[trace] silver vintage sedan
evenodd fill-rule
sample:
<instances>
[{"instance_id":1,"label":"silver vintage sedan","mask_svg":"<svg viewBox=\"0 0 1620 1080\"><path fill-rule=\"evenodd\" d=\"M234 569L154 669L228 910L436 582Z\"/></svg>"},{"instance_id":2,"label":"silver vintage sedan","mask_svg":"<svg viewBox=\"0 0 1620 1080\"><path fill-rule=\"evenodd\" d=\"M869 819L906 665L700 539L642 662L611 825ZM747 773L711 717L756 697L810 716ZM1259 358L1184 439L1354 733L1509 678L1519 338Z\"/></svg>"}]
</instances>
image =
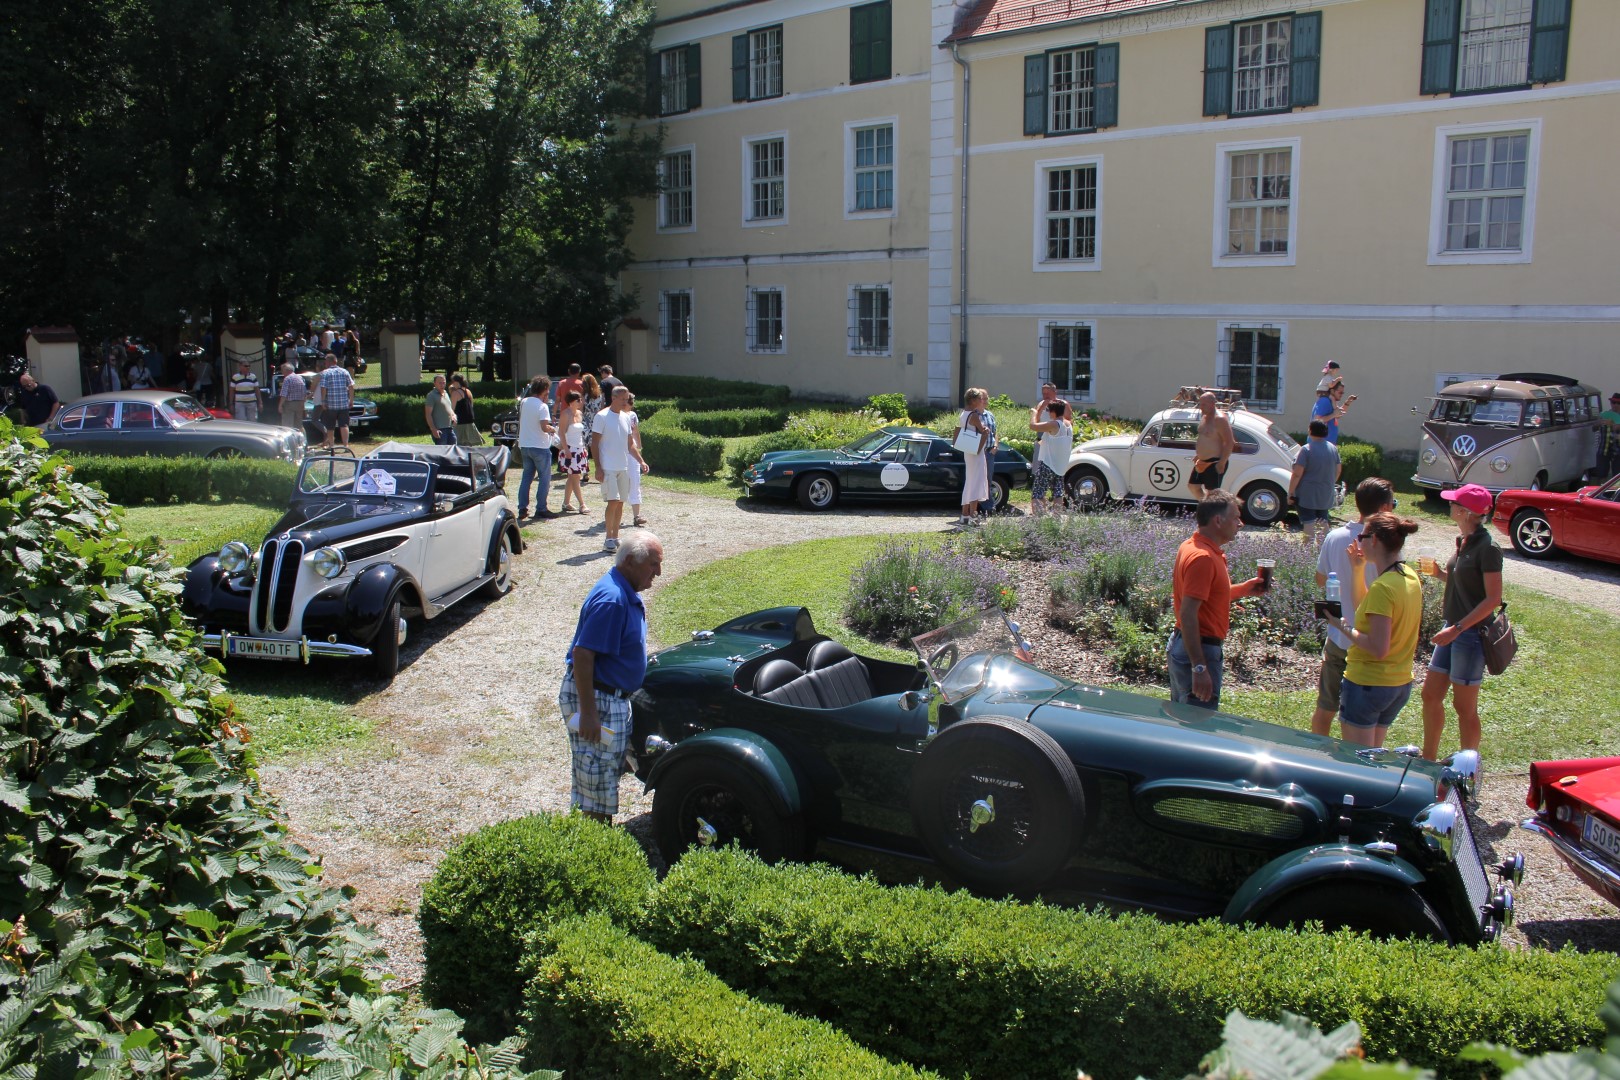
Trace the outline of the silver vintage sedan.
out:
<instances>
[{"instance_id":1,"label":"silver vintage sedan","mask_svg":"<svg viewBox=\"0 0 1620 1080\"><path fill-rule=\"evenodd\" d=\"M162 390L137 390L90 395L70 403L41 432L52 448L89 454L227 457L251 457L300 461L307 443L303 432L259 423L217 419L194 398L184 393Z\"/></svg>"}]
</instances>

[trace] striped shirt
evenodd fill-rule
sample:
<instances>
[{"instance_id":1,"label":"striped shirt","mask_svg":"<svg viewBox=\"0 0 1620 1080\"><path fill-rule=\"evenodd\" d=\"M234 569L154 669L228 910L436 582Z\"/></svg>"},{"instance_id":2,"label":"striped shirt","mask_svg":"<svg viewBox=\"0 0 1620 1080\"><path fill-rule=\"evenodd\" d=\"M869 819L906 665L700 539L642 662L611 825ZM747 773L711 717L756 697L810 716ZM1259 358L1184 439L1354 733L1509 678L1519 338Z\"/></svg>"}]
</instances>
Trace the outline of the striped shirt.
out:
<instances>
[{"instance_id":1,"label":"striped shirt","mask_svg":"<svg viewBox=\"0 0 1620 1080\"><path fill-rule=\"evenodd\" d=\"M322 391L322 405L324 409L345 410L351 408L353 381L346 369L338 365L334 365L321 372L319 384Z\"/></svg>"}]
</instances>

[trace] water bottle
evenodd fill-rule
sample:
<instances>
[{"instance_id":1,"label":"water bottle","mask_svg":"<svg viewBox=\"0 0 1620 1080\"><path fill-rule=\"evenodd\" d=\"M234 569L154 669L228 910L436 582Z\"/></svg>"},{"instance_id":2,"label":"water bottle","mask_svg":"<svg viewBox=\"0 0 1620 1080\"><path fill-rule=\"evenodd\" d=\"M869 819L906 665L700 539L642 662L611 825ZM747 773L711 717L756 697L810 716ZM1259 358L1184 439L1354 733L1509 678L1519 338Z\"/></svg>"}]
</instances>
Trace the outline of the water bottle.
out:
<instances>
[{"instance_id":1,"label":"water bottle","mask_svg":"<svg viewBox=\"0 0 1620 1080\"><path fill-rule=\"evenodd\" d=\"M1335 572L1330 572L1327 576L1325 587L1325 599L1330 602L1335 603L1339 603L1341 599L1340 583Z\"/></svg>"}]
</instances>

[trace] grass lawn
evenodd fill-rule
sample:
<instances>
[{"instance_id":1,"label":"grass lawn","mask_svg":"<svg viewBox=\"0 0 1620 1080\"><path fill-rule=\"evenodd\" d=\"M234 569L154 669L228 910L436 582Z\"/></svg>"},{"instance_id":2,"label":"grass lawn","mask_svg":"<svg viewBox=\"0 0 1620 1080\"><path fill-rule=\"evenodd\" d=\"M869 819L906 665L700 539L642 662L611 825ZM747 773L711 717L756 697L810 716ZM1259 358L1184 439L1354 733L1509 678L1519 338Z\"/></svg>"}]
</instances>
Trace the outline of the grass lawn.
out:
<instances>
[{"instance_id":1,"label":"grass lawn","mask_svg":"<svg viewBox=\"0 0 1620 1080\"><path fill-rule=\"evenodd\" d=\"M1620 743L1620 682L1608 677L1613 657L1620 654L1620 618L1511 586L1507 593L1521 647L1515 665L1501 677L1488 677L1482 692L1483 756L1491 766L1521 767L1533 760L1602 755ZM823 539L754 552L713 563L663 588L652 605L652 636L660 647L684 641L691 630L712 628L729 618L781 604L808 606L818 630L865 654L909 663L912 654L866 641L843 626L841 615L852 570L890 537ZM1224 690L1225 710L1305 730L1315 703L1315 689L1289 692ZM1388 746L1422 743L1421 713L1415 686L1412 700L1389 731ZM1442 752L1456 748L1456 721L1450 715ZM1162 687L1137 686L1134 691L1156 697L1168 696ZM916 540L939 542L940 534L918 534Z\"/></svg>"},{"instance_id":2,"label":"grass lawn","mask_svg":"<svg viewBox=\"0 0 1620 1080\"><path fill-rule=\"evenodd\" d=\"M127 532L134 537L155 537L175 566L185 566L201 555L216 551L229 540L240 539L255 547L282 513L277 510L249 504L220 503L133 507L124 509L123 520Z\"/></svg>"},{"instance_id":3,"label":"grass lawn","mask_svg":"<svg viewBox=\"0 0 1620 1080\"><path fill-rule=\"evenodd\" d=\"M329 668L318 677L295 678L298 666L258 661L228 667L226 679L240 720L249 728L252 751L257 762L280 761L319 751L324 756L336 749L362 749L369 743L374 722L356 715L354 705L373 687L345 677Z\"/></svg>"}]
</instances>

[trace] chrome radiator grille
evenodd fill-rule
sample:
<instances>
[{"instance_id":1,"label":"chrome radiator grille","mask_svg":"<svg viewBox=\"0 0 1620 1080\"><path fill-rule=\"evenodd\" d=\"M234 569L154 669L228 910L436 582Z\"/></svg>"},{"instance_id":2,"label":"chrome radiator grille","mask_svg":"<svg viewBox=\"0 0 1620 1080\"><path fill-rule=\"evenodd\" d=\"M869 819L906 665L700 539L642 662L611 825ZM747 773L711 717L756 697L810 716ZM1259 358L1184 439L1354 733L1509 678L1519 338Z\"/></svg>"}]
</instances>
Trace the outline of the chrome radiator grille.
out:
<instances>
[{"instance_id":1,"label":"chrome radiator grille","mask_svg":"<svg viewBox=\"0 0 1620 1080\"><path fill-rule=\"evenodd\" d=\"M291 612L304 546L301 541L269 539L262 546L259 573L255 586L253 611L255 630L260 633L285 631L290 623Z\"/></svg>"},{"instance_id":2,"label":"chrome radiator grille","mask_svg":"<svg viewBox=\"0 0 1620 1080\"><path fill-rule=\"evenodd\" d=\"M1458 811L1458 825L1454 832L1454 849L1455 862L1462 879L1472 908L1477 912L1490 902L1491 890L1488 875L1483 865L1472 834L1471 820L1464 801L1459 795L1455 787L1447 793L1447 801Z\"/></svg>"}]
</instances>

